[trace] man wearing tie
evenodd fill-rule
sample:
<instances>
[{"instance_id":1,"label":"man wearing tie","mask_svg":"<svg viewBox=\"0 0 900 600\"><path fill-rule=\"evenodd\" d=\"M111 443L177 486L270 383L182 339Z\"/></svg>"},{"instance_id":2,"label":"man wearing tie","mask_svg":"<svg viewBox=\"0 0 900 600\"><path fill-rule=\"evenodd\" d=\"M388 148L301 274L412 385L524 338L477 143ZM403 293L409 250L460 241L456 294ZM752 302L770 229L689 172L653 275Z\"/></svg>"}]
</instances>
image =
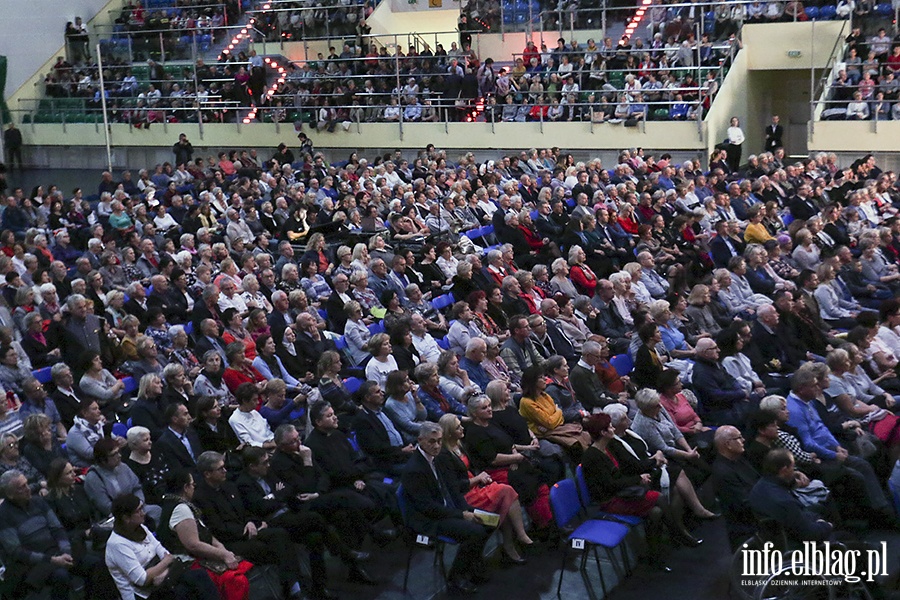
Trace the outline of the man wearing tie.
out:
<instances>
[{"instance_id":1,"label":"man wearing tie","mask_svg":"<svg viewBox=\"0 0 900 600\"><path fill-rule=\"evenodd\" d=\"M779 123L779 115L773 115L771 124L766 127L765 132L765 149L769 152L773 152L778 148L783 146L782 142L783 128Z\"/></svg>"},{"instance_id":2,"label":"man wearing tie","mask_svg":"<svg viewBox=\"0 0 900 600\"><path fill-rule=\"evenodd\" d=\"M453 592L471 594L477 591L475 584L486 580L481 558L484 546L489 536L489 531L480 524L479 518L467 503L454 482L452 474L446 472L435 460L442 450L442 429L437 423L424 422L419 432L417 447L403 471L402 480L403 493L407 507L407 525L415 532L430 536L448 536L459 543L459 548L448 575L448 588Z\"/></svg>"},{"instance_id":3,"label":"man wearing tie","mask_svg":"<svg viewBox=\"0 0 900 600\"><path fill-rule=\"evenodd\" d=\"M166 407L164 415L168 426L154 446L170 468L180 468L193 469L196 465L197 457L203 452L202 445L196 433L189 426L192 420L188 408L182 403L174 403Z\"/></svg>"}]
</instances>

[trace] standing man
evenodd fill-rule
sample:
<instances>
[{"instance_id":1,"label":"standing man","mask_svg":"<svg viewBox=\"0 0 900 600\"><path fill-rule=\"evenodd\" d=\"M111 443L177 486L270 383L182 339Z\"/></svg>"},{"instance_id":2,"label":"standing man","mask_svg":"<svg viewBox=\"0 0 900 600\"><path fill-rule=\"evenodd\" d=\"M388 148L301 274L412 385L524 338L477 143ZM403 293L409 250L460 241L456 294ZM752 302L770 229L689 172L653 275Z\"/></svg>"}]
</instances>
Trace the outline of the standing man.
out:
<instances>
[{"instance_id":1,"label":"standing man","mask_svg":"<svg viewBox=\"0 0 900 600\"><path fill-rule=\"evenodd\" d=\"M21 171L22 165L22 155L21 150L23 143L21 131L17 129L14 123L10 123L7 129L4 133L4 145L6 152L6 161L11 170L13 167L14 160L18 162L18 167Z\"/></svg>"},{"instance_id":2,"label":"standing man","mask_svg":"<svg viewBox=\"0 0 900 600\"><path fill-rule=\"evenodd\" d=\"M176 167L183 164L187 167L191 162L193 152L193 148L185 133L180 133L178 142L174 144L172 149L175 157L174 163Z\"/></svg>"},{"instance_id":3,"label":"standing man","mask_svg":"<svg viewBox=\"0 0 900 600\"><path fill-rule=\"evenodd\" d=\"M780 119L778 115L773 115L772 118L771 124L766 127L765 132L765 150L769 152L773 152L778 148L783 147L782 140L783 132L783 128L779 123Z\"/></svg>"}]
</instances>

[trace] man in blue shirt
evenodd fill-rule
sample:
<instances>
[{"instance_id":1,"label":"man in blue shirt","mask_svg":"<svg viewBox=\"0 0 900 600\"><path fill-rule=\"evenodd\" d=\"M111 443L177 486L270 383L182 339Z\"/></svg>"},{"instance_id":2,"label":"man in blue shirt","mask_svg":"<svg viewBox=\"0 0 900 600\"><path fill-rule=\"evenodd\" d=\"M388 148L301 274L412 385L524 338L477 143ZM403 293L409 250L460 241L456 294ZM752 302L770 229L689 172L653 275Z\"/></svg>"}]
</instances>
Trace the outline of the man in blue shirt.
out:
<instances>
[{"instance_id":1,"label":"man in blue shirt","mask_svg":"<svg viewBox=\"0 0 900 600\"><path fill-rule=\"evenodd\" d=\"M792 391L787 398L787 407L789 411L788 425L795 429L805 451L815 453L817 457L823 460L833 460L842 464L852 473L864 481L868 505L881 516L888 518L892 524L895 520L885 495L871 465L865 460L859 457L850 455L837 441L822 421L812 403L821 391L816 373L808 367L813 365L808 363L799 368L791 380Z\"/></svg>"},{"instance_id":2,"label":"man in blue shirt","mask_svg":"<svg viewBox=\"0 0 900 600\"><path fill-rule=\"evenodd\" d=\"M475 337L472 337L467 344L464 358L459 359L459 369L466 371L471 382L477 384L483 393L491 380L492 379L481 364L486 356L487 347L484 339Z\"/></svg>"}]
</instances>

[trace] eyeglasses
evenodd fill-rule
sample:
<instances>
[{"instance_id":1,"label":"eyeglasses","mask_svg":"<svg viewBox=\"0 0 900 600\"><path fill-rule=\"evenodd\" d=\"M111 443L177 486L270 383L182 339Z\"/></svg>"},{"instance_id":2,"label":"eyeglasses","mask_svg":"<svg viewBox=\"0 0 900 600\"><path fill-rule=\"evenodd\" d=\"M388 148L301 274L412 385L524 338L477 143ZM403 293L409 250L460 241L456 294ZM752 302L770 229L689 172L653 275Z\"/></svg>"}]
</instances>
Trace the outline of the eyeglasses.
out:
<instances>
[{"instance_id":1,"label":"eyeglasses","mask_svg":"<svg viewBox=\"0 0 900 600\"><path fill-rule=\"evenodd\" d=\"M729 441L739 441L737 440L743 441L744 439L745 438L741 435L737 435L739 436L736 436L729 438Z\"/></svg>"}]
</instances>

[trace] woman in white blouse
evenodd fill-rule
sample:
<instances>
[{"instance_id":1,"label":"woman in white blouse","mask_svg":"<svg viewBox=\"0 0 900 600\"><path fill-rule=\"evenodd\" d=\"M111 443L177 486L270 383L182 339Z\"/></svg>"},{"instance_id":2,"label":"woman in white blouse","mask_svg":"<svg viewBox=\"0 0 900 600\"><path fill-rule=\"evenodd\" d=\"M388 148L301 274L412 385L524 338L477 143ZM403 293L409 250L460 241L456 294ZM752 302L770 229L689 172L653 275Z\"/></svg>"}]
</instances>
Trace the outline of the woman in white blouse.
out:
<instances>
[{"instance_id":1,"label":"woman in white blouse","mask_svg":"<svg viewBox=\"0 0 900 600\"><path fill-rule=\"evenodd\" d=\"M360 303L356 301L351 301L346 303L344 309L348 317L344 331L344 336L347 343L349 352L353 361L357 365L361 364L370 355L366 348L372 334L362 316L362 309Z\"/></svg>"},{"instance_id":2,"label":"woman in white blouse","mask_svg":"<svg viewBox=\"0 0 900 600\"><path fill-rule=\"evenodd\" d=\"M750 328L746 322L736 322L721 333L717 338L723 368L733 377L746 393L757 393L761 396L765 395L766 389L758 374L756 374L751 365L750 360L742 351L744 344L744 333L748 333Z\"/></svg>"},{"instance_id":3,"label":"woman in white blouse","mask_svg":"<svg viewBox=\"0 0 900 600\"><path fill-rule=\"evenodd\" d=\"M367 380L376 382L384 390L387 377L392 371L398 370L398 366L396 361L392 354L392 347L389 337L386 333L379 333L372 336L369 340L367 347L372 356L366 367L366 376Z\"/></svg>"},{"instance_id":4,"label":"woman in white blouse","mask_svg":"<svg viewBox=\"0 0 900 600\"><path fill-rule=\"evenodd\" d=\"M178 598L191 598L197 600L216 600L219 592L204 570L172 569L176 559L150 532L144 524L144 506L142 500L128 493L113 500L112 509L115 525L106 546L105 562L123 600ZM170 576L175 579L174 588L161 589L160 585Z\"/></svg>"}]
</instances>

